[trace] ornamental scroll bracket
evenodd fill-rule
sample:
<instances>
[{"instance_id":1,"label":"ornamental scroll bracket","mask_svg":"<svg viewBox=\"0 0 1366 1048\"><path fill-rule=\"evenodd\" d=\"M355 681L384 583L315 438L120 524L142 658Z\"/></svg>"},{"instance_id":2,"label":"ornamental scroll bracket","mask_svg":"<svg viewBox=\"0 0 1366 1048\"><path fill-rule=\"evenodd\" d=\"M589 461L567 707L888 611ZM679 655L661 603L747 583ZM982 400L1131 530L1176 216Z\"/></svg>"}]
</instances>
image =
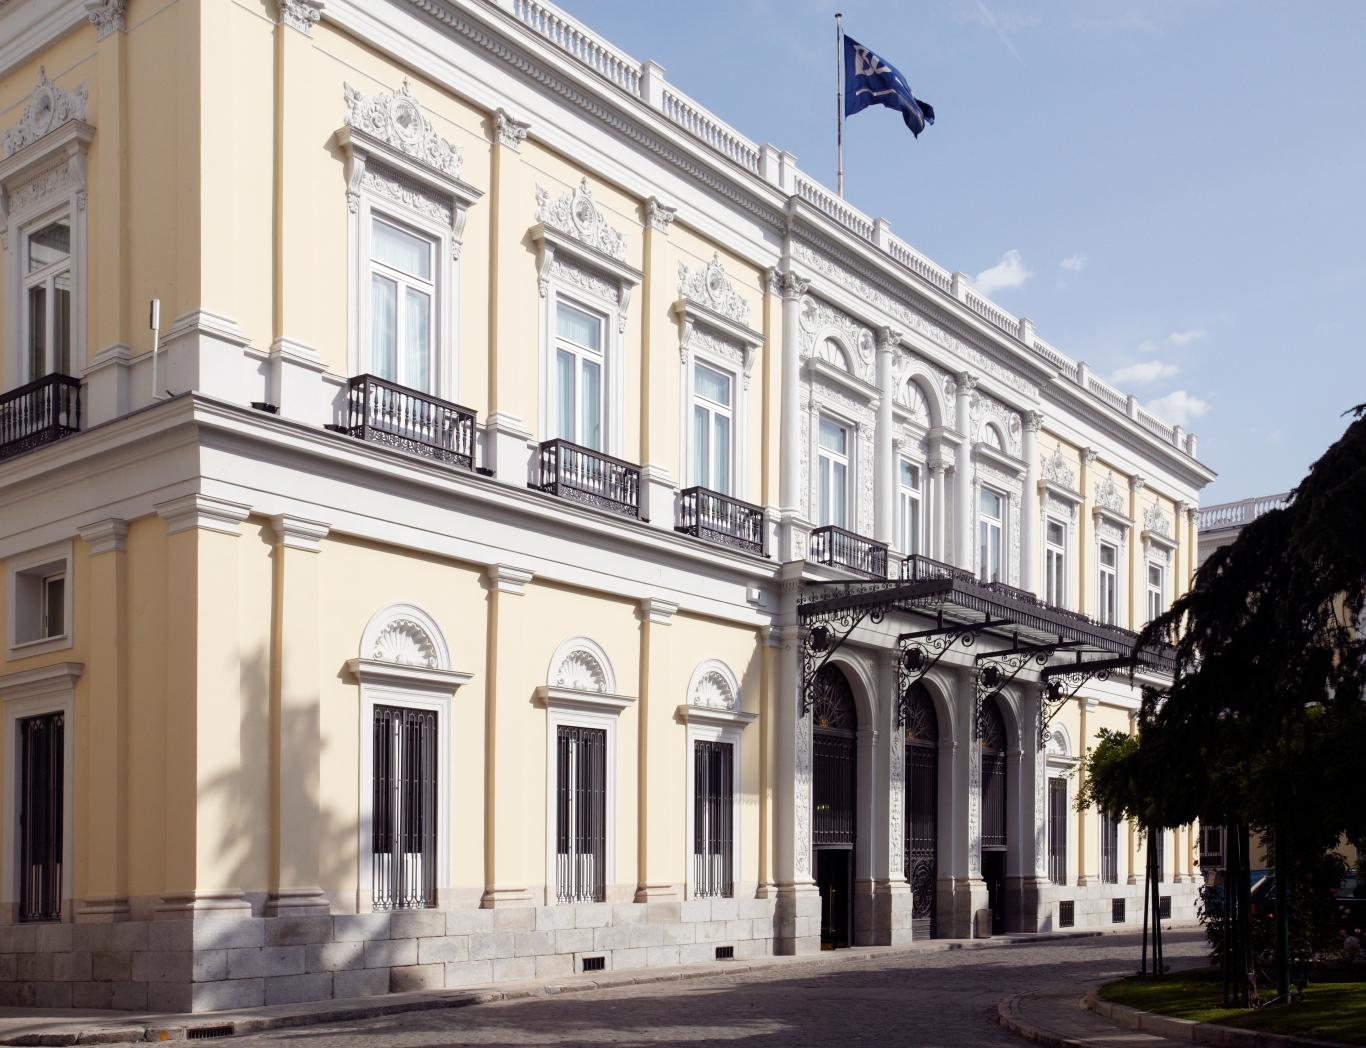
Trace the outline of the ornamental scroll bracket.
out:
<instances>
[{"instance_id":1,"label":"ornamental scroll bracket","mask_svg":"<svg viewBox=\"0 0 1366 1048\"><path fill-rule=\"evenodd\" d=\"M801 697L801 716L805 717L810 711L814 702L814 686L817 675L865 618L874 624L881 622L885 615L885 608L873 607L862 611L851 610L810 627L806 632L802 643L803 671Z\"/></svg>"},{"instance_id":2,"label":"ornamental scroll bracket","mask_svg":"<svg viewBox=\"0 0 1366 1048\"><path fill-rule=\"evenodd\" d=\"M1054 654L1060 649L1075 646L1076 642L1065 641L1061 637L1055 642L1036 644L1020 643L1017 635L1011 648L978 654L976 658L975 687L975 704L973 726L975 740L984 737L984 721L988 698L1004 689L1027 667L1033 664L1043 669Z\"/></svg>"},{"instance_id":3,"label":"ornamental scroll bracket","mask_svg":"<svg viewBox=\"0 0 1366 1048\"><path fill-rule=\"evenodd\" d=\"M957 646L971 648L978 633L1008 625L1005 620L993 620L988 616L976 622L945 624L942 610L937 613L937 625L932 629L902 634L898 637L899 653L897 663L898 727L905 728L908 719L911 689L936 666L948 651Z\"/></svg>"},{"instance_id":4,"label":"ornamental scroll bracket","mask_svg":"<svg viewBox=\"0 0 1366 1048\"><path fill-rule=\"evenodd\" d=\"M1056 715L1091 680L1103 682L1113 673L1128 671L1131 685L1136 661L1132 657L1087 661L1078 660L1075 664L1049 667L1040 672L1040 700L1038 708L1038 749L1043 750L1052 736L1049 726Z\"/></svg>"}]
</instances>

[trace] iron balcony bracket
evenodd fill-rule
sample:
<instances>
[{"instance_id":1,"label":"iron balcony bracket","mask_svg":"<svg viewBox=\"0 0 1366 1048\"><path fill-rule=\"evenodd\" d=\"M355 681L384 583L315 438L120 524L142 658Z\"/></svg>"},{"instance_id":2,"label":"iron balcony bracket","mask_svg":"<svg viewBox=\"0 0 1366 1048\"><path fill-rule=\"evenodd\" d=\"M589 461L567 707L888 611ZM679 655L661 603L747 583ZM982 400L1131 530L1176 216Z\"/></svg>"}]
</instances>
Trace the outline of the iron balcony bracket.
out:
<instances>
[{"instance_id":1,"label":"iron balcony bracket","mask_svg":"<svg viewBox=\"0 0 1366 1048\"><path fill-rule=\"evenodd\" d=\"M910 689L935 667L947 652L957 644L970 649L977 634L992 629L998 629L1009 624L1006 620L992 619L987 615L981 621L945 625L942 609L937 613L936 628L903 634L898 636L899 655L897 661L898 726L904 728L907 722Z\"/></svg>"},{"instance_id":2,"label":"iron balcony bracket","mask_svg":"<svg viewBox=\"0 0 1366 1048\"><path fill-rule=\"evenodd\" d=\"M809 713L814 701L813 689L816 676L819 672L865 618L875 625L885 618L885 608L874 606L868 609L847 612L827 619L808 629L802 643L803 669L801 696L801 716L805 717Z\"/></svg>"},{"instance_id":3,"label":"iron balcony bracket","mask_svg":"<svg viewBox=\"0 0 1366 1048\"><path fill-rule=\"evenodd\" d=\"M1040 700L1038 708L1038 749L1043 750L1053 735L1049 727L1056 714L1091 680L1102 682L1109 679L1111 673L1128 670L1131 685L1136 661L1131 657L1082 662L1079 655L1074 664L1049 667L1040 672Z\"/></svg>"},{"instance_id":4,"label":"iron balcony bracket","mask_svg":"<svg viewBox=\"0 0 1366 1048\"><path fill-rule=\"evenodd\" d=\"M973 722L974 740L983 738L986 700L1006 687L1029 665L1034 664L1042 668L1059 649L1076 646L1076 642L1067 641L1061 638L1054 642L1033 645L1020 642L1017 634L1014 644L1009 648L976 655L975 690L975 705Z\"/></svg>"}]
</instances>

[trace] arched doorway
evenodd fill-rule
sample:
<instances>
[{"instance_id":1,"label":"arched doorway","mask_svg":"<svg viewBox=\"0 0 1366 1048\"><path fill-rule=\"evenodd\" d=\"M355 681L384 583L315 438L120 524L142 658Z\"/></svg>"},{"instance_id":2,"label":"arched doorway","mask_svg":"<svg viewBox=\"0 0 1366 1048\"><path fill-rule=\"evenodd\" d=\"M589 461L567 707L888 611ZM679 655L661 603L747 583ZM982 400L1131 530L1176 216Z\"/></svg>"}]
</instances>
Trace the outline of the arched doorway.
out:
<instances>
[{"instance_id":1,"label":"arched doorway","mask_svg":"<svg viewBox=\"0 0 1366 1048\"><path fill-rule=\"evenodd\" d=\"M813 683L813 761L812 836L815 878L821 897L821 948L830 949L850 946L852 929L853 859L856 836L857 715L852 691L846 675L836 666L826 665L818 672Z\"/></svg>"},{"instance_id":2,"label":"arched doorway","mask_svg":"<svg viewBox=\"0 0 1366 1048\"><path fill-rule=\"evenodd\" d=\"M913 891L912 940L936 936L938 772L939 726L932 699L924 685L918 682L910 689L905 734L905 764L904 875Z\"/></svg>"},{"instance_id":3,"label":"arched doorway","mask_svg":"<svg viewBox=\"0 0 1366 1048\"><path fill-rule=\"evenodd\" d=\"M992 922L992 934L1005 932L1005 881L1007 840L1006 829L1006 732L1004 718L996 698L990 697L986 701L982 716L981 747L981 866L983 879L986 883Z\"/></svg>"}]
</instances>

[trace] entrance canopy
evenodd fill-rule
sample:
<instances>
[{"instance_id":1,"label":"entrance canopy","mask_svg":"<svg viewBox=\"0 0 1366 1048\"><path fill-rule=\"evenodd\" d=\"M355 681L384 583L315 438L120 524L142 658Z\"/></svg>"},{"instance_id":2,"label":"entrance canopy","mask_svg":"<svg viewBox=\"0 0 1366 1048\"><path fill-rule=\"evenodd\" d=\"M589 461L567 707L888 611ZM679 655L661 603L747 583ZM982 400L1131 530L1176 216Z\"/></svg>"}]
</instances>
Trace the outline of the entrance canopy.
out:
<instances>
[{"instance_id":1,"label":"entrance canopy","mask_svg":"<svg viewBox=\"0 0 1366 1048\"><path fill-rule=\"evenodd\" d=\"M1106 679L1111 673L1141 668L1170 677L1175 671L1175 652L1171 644L1137 646L1138 634L1044 602L1029 592L997 582L981 582L969 571L915 554L904 561L900 579L809 582L798 604L798 623L807 631L804 645L803 704L809 708L809 689L816 673L861 622L881 623L891 613L907 617L909 630L898 635L898 700L904 724L908 690L952 648L975 649L978 720L985 697L999 691L1031 663L1040 671L1039 746L1046 744L1050 716L1090 679Z\"/></svg>"}]
</instances>

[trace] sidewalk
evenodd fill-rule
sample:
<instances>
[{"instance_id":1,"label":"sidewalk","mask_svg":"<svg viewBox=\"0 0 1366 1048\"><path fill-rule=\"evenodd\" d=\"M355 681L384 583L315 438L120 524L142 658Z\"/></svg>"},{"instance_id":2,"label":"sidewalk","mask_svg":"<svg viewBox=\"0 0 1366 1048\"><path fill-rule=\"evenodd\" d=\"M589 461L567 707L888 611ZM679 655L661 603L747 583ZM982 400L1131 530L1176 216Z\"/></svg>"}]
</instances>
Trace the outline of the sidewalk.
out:
<instances>
[{"instance_id":1,"label":"sidewalk","mask_svg":"<svg viewBox=\"0 0 1366 1048\"><path fill-rule=\"evenodd\" d=\"M1053 1048L1159 1048L1183 1043L1135 1030L1123 1028L1085 1008L1085 989L1072 985L1008 997L999 1006L1000 1024L1027 1041Z\"/></svg>"},{"instance_id":2,"label":"sidewalk","mask_svg":"<svg viewBox=\"0 0 1366 1048\"><path fill-rule=\"evenodd\" d=\"M198 1014L162 1014L83 1010L49 1010L0 1008L0 1045L63 1045L165 1041L253 1033L265 1030L358 1020L411 1011L462 1007L494 1001L587 991L593 989L738 975L745 972L799 965L850 964L904 953L970 949L990 949L1104 935L1109 931L1087 931L1058 933L1016 934L976 940L928 940L900 947L860 947L833 952L671 968L625 970L549 980L454 990L401 993ZM1155 1037L1141 1043L1166 1044Z\"/></svg>"}]
</instances>

